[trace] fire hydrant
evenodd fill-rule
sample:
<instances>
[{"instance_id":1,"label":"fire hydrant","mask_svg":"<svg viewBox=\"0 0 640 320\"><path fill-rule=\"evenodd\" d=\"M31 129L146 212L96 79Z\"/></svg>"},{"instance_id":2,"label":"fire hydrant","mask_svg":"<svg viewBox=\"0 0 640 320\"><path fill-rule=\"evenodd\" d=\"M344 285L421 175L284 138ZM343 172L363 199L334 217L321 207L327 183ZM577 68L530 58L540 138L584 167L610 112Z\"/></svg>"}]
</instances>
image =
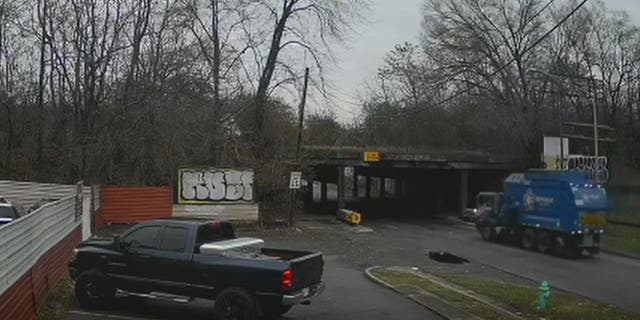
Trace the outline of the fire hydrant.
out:
<instances>
[{"instance_id":1,"label":"fire hydrant","mask_svg":"<svg viewBox=\"0 0 640 320\"><path fill-rule=\"evenodd\" d=\"M540 287L539 288L539 309L544 310L548 308L550 304L550 298L551 292L550 287L547 281L543 281Z\"/></svg>"}]
</instances>

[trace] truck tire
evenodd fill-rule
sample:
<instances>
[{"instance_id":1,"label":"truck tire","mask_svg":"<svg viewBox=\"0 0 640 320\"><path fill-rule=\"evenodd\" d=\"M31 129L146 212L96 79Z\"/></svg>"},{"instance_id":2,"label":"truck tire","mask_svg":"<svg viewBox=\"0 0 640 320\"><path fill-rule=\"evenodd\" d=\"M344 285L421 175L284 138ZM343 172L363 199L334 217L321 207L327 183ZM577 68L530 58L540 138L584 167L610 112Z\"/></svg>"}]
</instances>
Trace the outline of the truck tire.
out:
<instances>
[{"instance_id":1,"label":"truck tire","mask_svg":"<svg viewBox=\"0 0 640 320\"><path fill-rule=\"evenodd\" d=\"M488 241L495 241L497 236L496 232L494 227L488 225L484 225L479 228L483 240Z\"/></svg>"},{"instance_id":2,"label":"truck tire","mask_svg":"<svg viewBox=\"0 0 640 320\"><path fill-rule=\"evenodd\" d=\"M115 298L115 294L116 288L112 286L108 278L104 274L97 270L89 270L81 273L75 281L75 294L79 304L81 307L90 309L93 308L102 308L108 306Z\"/></svg>"},{"instance_id":3,"label":"truck tire","mask_svg":"<svg viewBox=\"0 0 640 320\"><path fill-rule=\"evenodd\" d=\"M258 320L256 300L253 295L243 288L233 287L224 290L216 297L214 309L214 320Z\"/></svg>"},{"instance_id":4,"label":"truck tire","mask_svg":"<svg viewBox=\"0 0 640 320\"><path fill-rule=\"evenodd\" d=\"M576 241L572 237L564 235L556 235L554 243L554 250L557 255L567 258L571 258L571 259L579 257L581 253L581 250Z\"/></svg>"},{"instance_id":5,"label":"truck tire","mask_svg":"<svg viewBox=\"0 0 640 320\"><path fill-rule=\"evenodd\" d=\"M552 250L553 245L552 236L549 231L539 231L537 237L537 250L543 253L550 253Z\"/></svg>"},{"instance_id":6,"label":"truck tire","mask_svg":"<svg viewBox=\"0 0 640 320\"><path fill-rule=\"evenodd\" d=\"M531 250L535 247L536 243L536 236L534 230L528 228L524 230L522 237L522 246L526 249Z\"/></svg>"},{"instance_id":7,"label":"truck tire","mask_svg":"<svg viewBox=\"0 0 640 320\"><path fill-rule=\"evenodd\" d=\"M262 307L263 319L266 320L271 320L280 318L283 315L288 312L292 309L292 306L284 306L279 304L277 305L263 305Z\"/></svg>"}]
</instances>

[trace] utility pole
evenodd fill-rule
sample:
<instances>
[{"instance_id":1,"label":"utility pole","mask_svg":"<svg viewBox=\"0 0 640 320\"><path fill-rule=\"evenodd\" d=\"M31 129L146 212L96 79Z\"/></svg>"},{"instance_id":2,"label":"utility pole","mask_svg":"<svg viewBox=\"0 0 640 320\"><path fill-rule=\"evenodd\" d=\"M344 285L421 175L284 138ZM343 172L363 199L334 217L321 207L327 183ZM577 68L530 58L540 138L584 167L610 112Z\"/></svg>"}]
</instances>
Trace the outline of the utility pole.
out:
<instances>
[{"instance_id":1,"label":"utility pole","mask_svg":"<svg viewBox=\"0 0 640 320\"><path fill-rule=\"evenodd\" d=\"M599 157L599 138L598 125L597 108L595 96L595 94L594 93L593 104L593 119L594 137L594 141L595 157Z\"/></svg>"},{"instance_id":2,"label":"utility pole","mask_svg":"<svg viewBox=\"0 0 640 320\"><path fill-rule=\"evenodd\" d=\"M309 75L309 70L308 66L305 70L305 77L304 82L303 93L301 103L299 109L298 133L297 139L296 152L296 159L298 156L301 148L303 127L304 121L304 117L306 101L308 85Z\"/></svg>"},{"instance_id":3,"label":"utility pole","mask_svg":"<svg viewBox=\"0 0 640 320\"><path fill-rule=\"evenodd\" d=\"M558 124L559 128L560 146L560 160L559 169L560 171L564 170L564 141L563 120L563 113L562 104L563 100L562 97L556 97L558 110Z\"/></svg>"}]
</instances>

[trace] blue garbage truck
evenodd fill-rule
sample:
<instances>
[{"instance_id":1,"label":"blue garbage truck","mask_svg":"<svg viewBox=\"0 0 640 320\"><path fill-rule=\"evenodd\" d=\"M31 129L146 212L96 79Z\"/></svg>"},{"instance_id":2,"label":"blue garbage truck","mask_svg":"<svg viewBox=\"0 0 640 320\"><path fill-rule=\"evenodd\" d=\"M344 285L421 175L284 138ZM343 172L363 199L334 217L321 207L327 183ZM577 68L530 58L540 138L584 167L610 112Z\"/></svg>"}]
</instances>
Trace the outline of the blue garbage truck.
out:
<instances>
[{"instance_id":1,"label":"blue garbage truck","mask_svg":"<svg viewBox=\"0 0 640 320\"><path fill-rule=\"evenodd\" d=\"M485 241L506 241L522 245L524 248L571 257L576 257L586 251L592 254L598 254L600 241L606 227L609 205L605 188L589 179L588 175L579 171L553 171L533 170L522 173L512 174L504 180L504 193L480 193L477 198L477 213L475 219L476 227Z\"/></svg>"}]
</instances>

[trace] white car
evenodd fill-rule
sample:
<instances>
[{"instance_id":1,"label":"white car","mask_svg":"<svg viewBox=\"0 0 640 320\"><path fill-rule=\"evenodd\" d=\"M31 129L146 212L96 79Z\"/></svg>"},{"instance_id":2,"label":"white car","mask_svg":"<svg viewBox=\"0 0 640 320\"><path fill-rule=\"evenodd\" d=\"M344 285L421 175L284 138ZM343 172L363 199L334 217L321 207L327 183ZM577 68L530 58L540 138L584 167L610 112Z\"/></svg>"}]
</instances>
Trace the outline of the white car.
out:
<instances>
[{"instance_id":1,"label":"white car","mask_svg":"<svg viewBox=\"0 0 640 320\"><path fill-rule=\"evenodd\" d=\"M1 198L0 199L0 225L2 225L10 223L19 218L18 212L17 211L15 207L10 203Z\"/></svg>"}]
</instances>

